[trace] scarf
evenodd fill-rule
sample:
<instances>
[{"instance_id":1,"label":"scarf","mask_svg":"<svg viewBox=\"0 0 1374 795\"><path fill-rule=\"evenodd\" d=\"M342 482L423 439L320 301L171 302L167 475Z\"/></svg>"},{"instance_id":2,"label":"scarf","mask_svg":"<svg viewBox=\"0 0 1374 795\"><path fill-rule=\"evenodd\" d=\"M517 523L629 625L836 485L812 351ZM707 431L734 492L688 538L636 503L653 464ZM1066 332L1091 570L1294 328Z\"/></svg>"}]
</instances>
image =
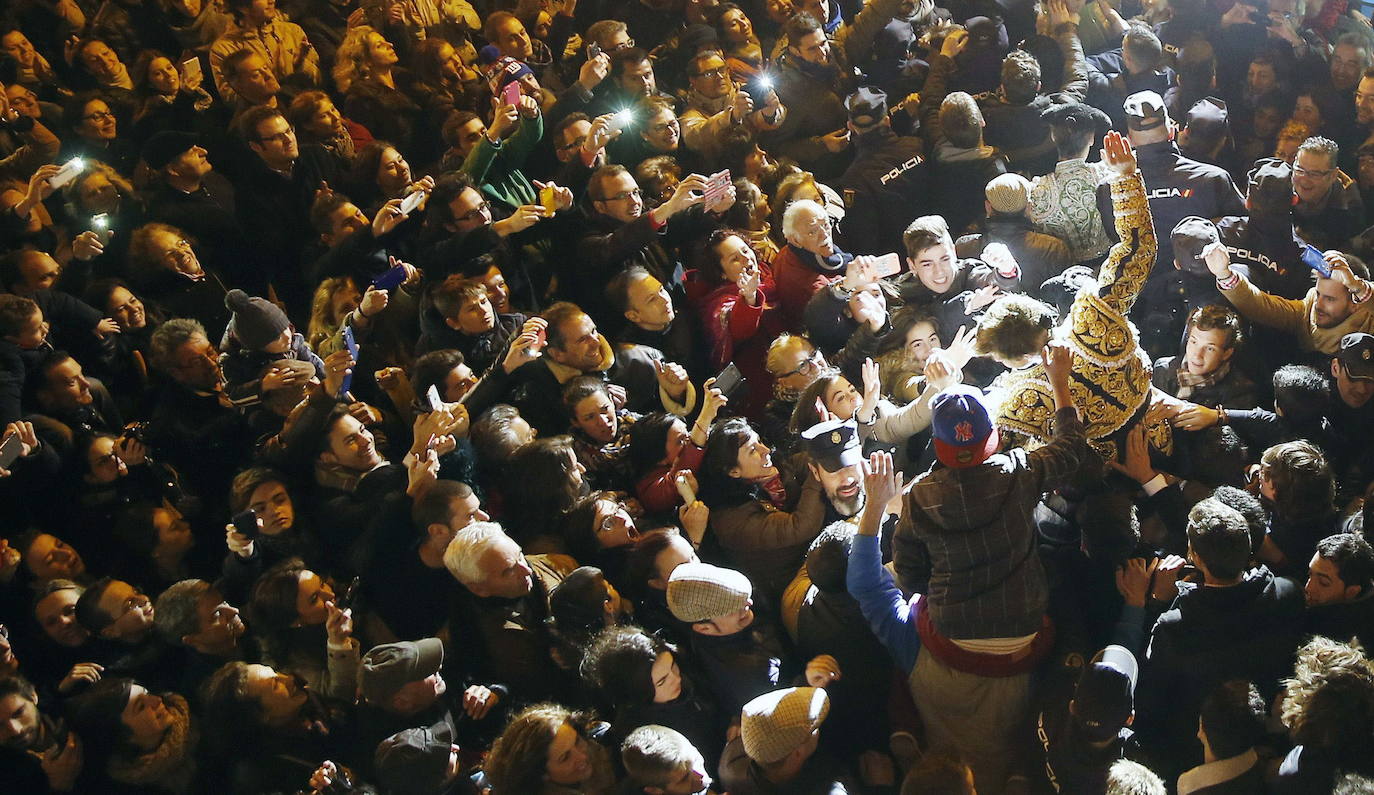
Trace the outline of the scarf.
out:
<instances>
[{"instance_id":1,"label":"scarf","mask_svg":"<svg viewBox=\"0 0 1374 795\"><path fill-rule=\"evenodd\" d=\"M687 104L689 108L693 108L698 110L708 117L713 116L730 108L737 92L732 90L718 98L709 98L692 88L687 94Z\"/></svg>"},{"instance_id":2,"label":"scarf","mask_svg":"<svg viewBox=\"0 0 1374 795\"><path fill-rule=\"evenodd\" d=\"M355 142L347 128L341 125L334 132L332 136L322 142L325 148L329 150L344 160L351 162L355 156Z\"/></svg>"},{"instance_id":3,"label":"scarf","mask_svg":"<svg viewBox=\"0 0 1374 795\"><path fill-rule=\"evenodd\" d=\"M113 780L125 784L156 788L172 792L183 792L188 788L196 770L194 751L198 741L198 733L191 723L186 698L174 693L163 694L164 704L172 716L172 725L157 748L136 757L113 756L108 765L108 773Z\"/></svg>"},{"instance_id":4,"label":"scarf","mask_svg":"<svg viewBox=\"0 0 1374 795\"><path fill-rule=\"evenodd\" d=\"M790 58L789 61L805 76L829 86L833 84L839 76L839 70L836 65L829 63L822 65L817 65L800 58Z\"/></svg>"},{"instance_id":5,"label":"scarf","mask_svg":"<svg viewBox=\"0 0 1374 795\"><path fill-rule=\"evenodd\" d=\"M1188 401L1196 390L1213 386L1222 380L1229 374L1230 364L1226 363L1210 374L1201 376L1194 375L1187 371L1186 367L1180 367L1175 374L1180 385L1176 397Z\"/></svg>"},{"instance_id":6,"label":"scarf","mask_svg":"<svg viewBox=\"0 0 1374 795\"><path fill-rule=\"evenodd\" d=\"M823 257L801 248L788 244L798 259L813 268L818 272L824 275L830 276L842 273L848 263L853 259L853 255L848 254L837 248L834 254Z\"/></svg>"}]
</instances>

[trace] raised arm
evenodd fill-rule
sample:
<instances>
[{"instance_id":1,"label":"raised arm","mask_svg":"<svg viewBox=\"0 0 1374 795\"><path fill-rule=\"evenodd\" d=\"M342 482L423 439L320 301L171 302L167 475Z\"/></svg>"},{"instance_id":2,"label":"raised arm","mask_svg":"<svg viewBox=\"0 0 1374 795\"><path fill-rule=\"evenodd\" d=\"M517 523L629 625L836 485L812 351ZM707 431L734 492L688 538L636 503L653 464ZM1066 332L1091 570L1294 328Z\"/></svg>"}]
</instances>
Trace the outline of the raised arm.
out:
<instances>
[{"instance_id":1,"label":"raised arm","mask_svg":"<svg viewBox=\"0 0 1374 795\"><path fill-rule=\"evenodd\" d=\"M1118 241L1110 250L1099 274L1099 296L1113 309L1123 315L1128 313L1142 288L1156 259L1157 243L1143 180L1137 168L1135 155L1130 144L1119 132L1111 131L1104 138L1103 159L1115 172L1110 184L1114 220Z\"/></svg>"}]
</instances>

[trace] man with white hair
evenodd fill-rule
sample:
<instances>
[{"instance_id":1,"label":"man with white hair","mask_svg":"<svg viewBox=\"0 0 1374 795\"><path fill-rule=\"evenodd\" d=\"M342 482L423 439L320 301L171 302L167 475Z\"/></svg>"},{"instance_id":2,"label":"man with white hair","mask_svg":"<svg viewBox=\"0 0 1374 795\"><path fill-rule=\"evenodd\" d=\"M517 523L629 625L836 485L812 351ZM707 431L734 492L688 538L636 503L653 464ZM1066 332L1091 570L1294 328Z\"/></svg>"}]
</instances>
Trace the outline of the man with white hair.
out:
<instances>
[{"instance_id":1,"label":"man with white hair","mask_svg":"<svg viewBox=\"0 0 1374 795\"><path fill-rule=\"evenodd\" d=\"M817 292L840 281L854 255L841 251L833 238L833 223L822 204L804 198L789 205L783 217L783 231L787 244L777 255L772 264L778 299L786 328L801 330L805 306Z\"/></svg>"},{"instance_id":2,"label":"man with white hair","mask_svg":"<svg viewBox=\"0 0 1374 795\"><path fill-rule=\"evenodd\" d=\"M549 613L548 594L579 564L569 556L555 554L526 556L518 543L495 522L481 521L469 524L456 533L444 553L444 565L460 585L450 622L449 648L463 653L450 655L450 659L464 658L465 670L485 681L508 683L513 696L524 702L558 697L577 685L551 659L552 643L544 623Z\"/></svg>"}]
</instances>

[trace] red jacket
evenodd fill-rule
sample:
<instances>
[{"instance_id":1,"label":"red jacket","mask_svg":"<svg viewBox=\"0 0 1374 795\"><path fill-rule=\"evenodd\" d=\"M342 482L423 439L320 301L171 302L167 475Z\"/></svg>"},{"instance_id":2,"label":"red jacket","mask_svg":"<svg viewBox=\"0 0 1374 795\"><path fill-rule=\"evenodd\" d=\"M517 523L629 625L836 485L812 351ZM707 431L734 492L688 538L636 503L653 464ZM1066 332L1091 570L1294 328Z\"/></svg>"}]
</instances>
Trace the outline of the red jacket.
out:
<instances>
[{"instance_id":1,"label":"red jacket","mask_svg":"<svg viewBox=\"0 0 1374 795\"><path fill-rule=\"evenodd\" d=\"M842 278L842 274L830 276L819 272L808 263L804 262L797 249L789 245L783 247L773 261L772 268L777 287L776 298L781 311L783 327L788 330L804 331L804 310L813 295L825 287Z\"/></svg>"}]
</instances>

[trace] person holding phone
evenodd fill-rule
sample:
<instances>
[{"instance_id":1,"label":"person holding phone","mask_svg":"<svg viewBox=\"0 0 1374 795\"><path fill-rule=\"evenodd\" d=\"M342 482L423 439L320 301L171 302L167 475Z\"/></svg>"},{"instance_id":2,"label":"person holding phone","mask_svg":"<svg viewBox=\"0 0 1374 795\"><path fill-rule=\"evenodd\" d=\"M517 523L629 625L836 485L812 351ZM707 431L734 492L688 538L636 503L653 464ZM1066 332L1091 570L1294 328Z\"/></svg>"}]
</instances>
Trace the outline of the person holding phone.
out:
<instances>
[{"instance_id":1,"label":"person holding phone","mask_svg":"<svg viewBox=\"0 0 1374 795\"><path fill-rule=\"evenodd\" d=\"M263 658L279 670L289 672L301 678L306 685L336 698L352 698L356 691L360 654L358 641L353 637L352 611L338 607L336 591L331 583L306 567L300 559L287 559L265 571L254 584L246 609L249 623L262 642Z\"/></svg>"}]
</instances>

